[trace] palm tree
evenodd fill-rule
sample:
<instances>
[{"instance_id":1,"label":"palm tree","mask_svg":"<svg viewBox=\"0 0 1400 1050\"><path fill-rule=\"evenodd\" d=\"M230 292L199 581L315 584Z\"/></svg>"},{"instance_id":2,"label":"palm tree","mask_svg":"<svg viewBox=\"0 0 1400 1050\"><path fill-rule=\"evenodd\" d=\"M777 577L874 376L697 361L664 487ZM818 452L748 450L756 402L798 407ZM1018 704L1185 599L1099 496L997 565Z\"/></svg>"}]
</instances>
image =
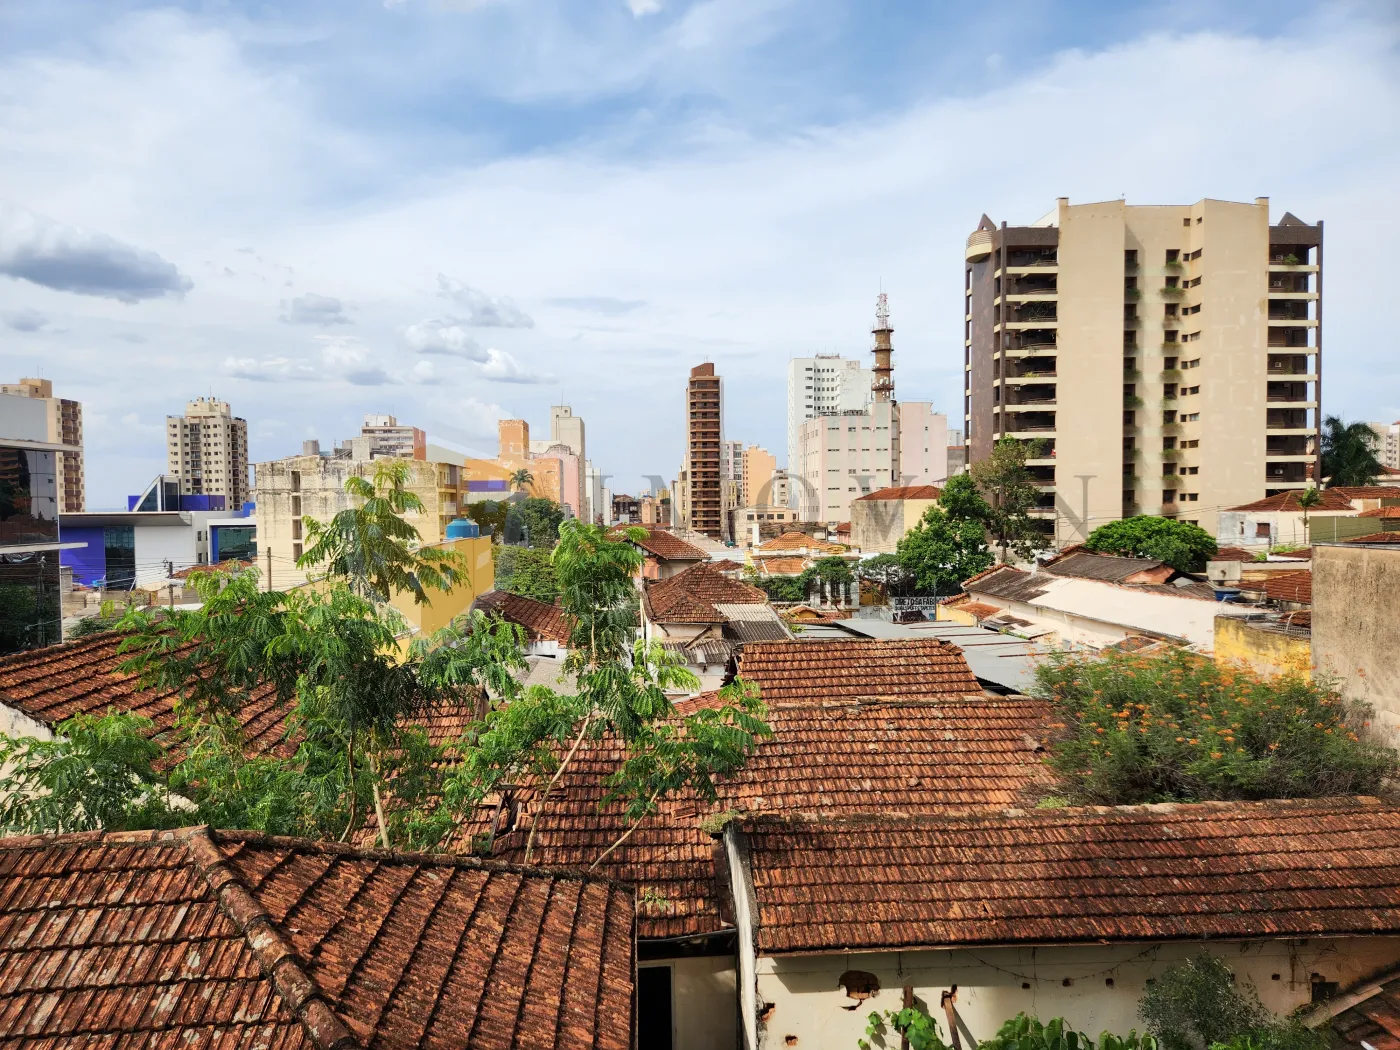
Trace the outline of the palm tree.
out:
<instances>
[{"instance_id":1,"label":"palm tree","mask_svg":"<svg viewBox=\"0 0 1400 1050\"><path fill-rule=\"evenodd\" d=\"M1322 439L1322 473L1330 486L1364 486L1374 484L1383 470L1375 454L1377 439L1375 432L1364 422L1345 423L1339 416L1329 416L1325 418Z\"/></svg>"},{"instance_id":2,"label":"palm tree","mask_svg":"<svg viewBox=\"0 0 1400 1050\"><path fill-rule=\"evenodd\" d=\"M1305 543L1310 542L1309 525L1309 511L1323 502L1323 498L1318 488L1313 484L1298 494L1297 503L1303 514L1303 522Z\"/></svg>"},{"instance_id":3,"label":"palm tree","mask_svg":"<svg viewBox=\"0 0 1400 1050\"><path fill-rule=\"evenodd\" d=\"M521 491L529 487L533 486L535 480L531 471L527 468L522 467L516 470L510 475L509 482L516 491Z\"/></svg>"},{"instance_id":4,"label":"palm tree","mask_svg":"<svg viewBox=\"0 0 1400 1050\"><path fill-rule=\"evenodd\" d=\"M461 558L454 551L417 546L421 534L402 515L425 511L421 498L405 487L411 473L407 461L378 459L371 479L355 475L345 481L345 492L359 501L359 505L339 512L326 524L308 516L303 519L309 545L297 562L298 567L324 566L326 576L344 579L354 593L376 602L388 602L394 593L412 593L415 603L428 604L425 586L450 593L462 570Z\"/></svg>"}]
</instances>

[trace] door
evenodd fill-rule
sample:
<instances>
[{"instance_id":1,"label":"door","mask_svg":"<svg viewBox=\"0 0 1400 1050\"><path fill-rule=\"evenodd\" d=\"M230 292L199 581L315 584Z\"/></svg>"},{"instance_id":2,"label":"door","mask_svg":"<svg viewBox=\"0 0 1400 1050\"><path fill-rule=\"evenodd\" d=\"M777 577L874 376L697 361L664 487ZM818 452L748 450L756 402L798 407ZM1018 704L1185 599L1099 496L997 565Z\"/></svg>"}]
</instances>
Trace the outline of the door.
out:
<instances>
[{"instance_id":1,"label":"door","mask_svg":"<svg viewBox=\"0 0 1400 1050\"><path fill-rule=\"evenodd\" d=\"M638 971L638 1031L637 1050L673 1050L672 968L668 966L641 967Z\"/></svg>"}]
</instances>

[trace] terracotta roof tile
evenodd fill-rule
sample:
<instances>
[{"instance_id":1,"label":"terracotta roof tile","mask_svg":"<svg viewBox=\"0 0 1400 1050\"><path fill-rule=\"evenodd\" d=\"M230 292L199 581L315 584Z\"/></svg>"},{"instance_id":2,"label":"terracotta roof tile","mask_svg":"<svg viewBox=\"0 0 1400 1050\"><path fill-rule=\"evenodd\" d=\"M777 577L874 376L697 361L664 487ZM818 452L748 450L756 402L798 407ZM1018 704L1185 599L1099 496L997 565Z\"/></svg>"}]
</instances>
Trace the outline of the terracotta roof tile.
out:
<instances>
[{"instance_id":1,"label":"terracotta roof tile","mask_svg":"<svg viewBox=\"0 0 1400 1050\"><path fill-rule=\"evenodd\" d=\"M997 607L986 603L972 601L962 602L957 606L959 610L980 619L994 616L1004 611Z\"/></svg>"},{"instance_id":2,"label":"terracotta roof tile","mask_svg":"<svg viewBox=\"0 0 1400 1050\"><path fill-rule=\"evenodd\" d=\"M1264 583L1263 589L1267 597L1271 600L1304 603L1311 603L1311 570L1301 570L1294 572L1272 574Z\"/></svg>"},{"instance_id":3,"label":"terracotta roof tile","mask_svg":"<svg viewBox=\"0 0 1400 1050\"><path fill-rule=\"evenodd\" d=\"M1400 544L1400 531L1394 532L1385 532L1373 533L1362 536L1349 538L1343 541L1347 543L1390 544Z\"/></svg>"},{"instance_id":4,"label":"terracotta roof tile","mask_svg":"<svg viewBox=\"0 0 1400 1050\"><path fill-rule=\"evenodd\" d=\"M558 606L505 591L493 590L478 596L472 604L472 609L481 611L488 615L496 615L505 620L523 627L530 641L552 640L562 644L568 644L570 632L569 618Z\"/></svg>"},{"instance_id":5,"label":"terracotta roof tile","mask_svg":"<svg viewBox=\"0 0 1400 1050\"><path fill-rule=\"evenodd\" d=\"M941 498L941 489L931 484L921 486L905 486L889 487L858 497L856 501L934 500Z\"/></svg>"},{"instance_id":6,"label":"terracotta roof tile","mask_svg":"<svg viewBox=\"0 0 1400 1050\"><path fill-rule=\"evenodd\" d=\"M760 589L729 578L709 562L701 562L669 578L645 583L644 594L648 618L656 623L724 623L725 617L713 607L717 604L758 604L767 602L767 595Z\"/></svg>"},{"instance_id":7,"label":"terracotta roof tile","mask_svg":"<svg viewBox=\"0 0 1400 1050\"><path fill-rule=\"evenodd\" d=\"M1114 809L1065 809L895 821L887 817L841 823L755 820L747 825L762 951L769 954L992 944L1050 944L1256 936L1317 937L1395 933L1400 927L1400 808L1365 799L1288 802L1224 803Z\"/></svg>"},{"instance_id":8,"label":"terracotta roof tile","mask_svg":"<svg viewBox=\"0 0 1400 1050\"><path fill-rule=\"evenodd\" d=\"M773 707L767 716L775 736L763 742L742 770L718 784L719 802L710 805L692 795L668 800L599 866L611 877L634 884L639 892L639 936L657 938L714 933L722 928L714 890L713 839L700 825L705 818L729 810L770 813L820 812L836 816L967 811L1015 804L1031 786L1048 783L1049 776L1036 749L1048 733L1049 712L1040 702L1025 698L975 699L932 703L925 701L857 703ZM561 779L539 819L534 856L543 864L587 867L627 830L629 823L619 803L598 806L623 755L615 741L607 739L585 745ZM533 813L533 792L528 786L517 795L515 829L496 838L498 854L512 860L521 860ZM720 704L717 694L707 692L677 705L682 714Z\"/></svg>"},{"instance_id":9,"label":"terracotta roof tile","mask_svg":"<svg viewBox=\"0 0 1400 1050\"><path fill-rule=\"evenodd\" d=\"M807 560L801 557L778 556L756 558L759 569L766 575L775 575L798 576L809 566Z\"/></svg>"},{"instance_id":10,"label":"terracotta roof tile","mask_svg":"<svg viewBox=\"0 0 1400 1050\"><path fill-rule=\"evenodd\" d=\"M1063 554L1045 564L1044 570L1054 575L1119 583L1139 573L1160 569L1164 566L1160 560L1091 553L1087 551L1074 550Z\"/></svg>"},{"instance_id":11,"label":"terracotta roof tile","mask_svg":"<svg viewBox=\"0 0 1400 1050\"><path fill-rule=\"evenodd\" d=\"M1383 506L1360 512L1359 517L1366 518L1393 519L1400 519L1400 506Z\"/></svg>"},{"instance_id":12,"label":"terracotta roof tile","mask_svg":"<svg viewBox=\"0 0 1400 1050\"><path fill-rule=\"evenodd\" d=\"M665 529L654 526L632 526L646 530L647 534L644 539L629 539L638 546L664 561L705 561L709 556L707 552L684 540Z\"/></svg>"},{"instance_id":13,"label":"terracotta roof tile","mask_svg":"<svg viewBox=\"0 0 1400 1050\"><path fill-rule=\"evenodd\" d=\"M833 554L845 553L847 549L844 545L816 539L798 531L787 531L755 548L758 553L776 553L798 551L809 551L814 553Z\"/></svg>"},{"instance_id":14,"label":"terracotta roof tile","mask_svg":"<svg viewBox=\"0 0 1400 1050\"><path fill-rule=\"evenodd\" d=\"M738 674L759 686L763 700L770 708L785 703L842 702L861 697L898 698L953 698L983 694L982 689L959 648L933 638L901 640L850 639L751 643L741 653Z\"/></svg>"},{"instance_id":15,"label":"terracotta roof tile","mask_svg":"<svg viewBox=\"0 0 1400 1050\"><path fill-rule=\"evenodd\" d=\"M7 1007L0 1014L0 1041L52 1047L112 1045L237 1048L421 1047L450 1044L475 1047L584 1046L622 1050L630 1046L634 964L633 893L617 884L560 872L513 868L466 859L360 851L341 846L195 828L178 831L0 839L0 964Z\"/></svg>"},{"instance_id":16,"label":"terracotta roof tile","mask_svg":"<svg viewBox=\"0 0 1400 1050\"><path fill-rule=\"evenodd\" d=\"M1254 558L1254 553L1239 547L1224 547L1218 549L1215 555L1208 559L1214 561L1229 561L1252 562Z\"/></svg>"},{"instance_id":17,"label":"terracotta roof tile","mask_svg":"<svg viewBox=\"0 0 1400 1050\"><path fill-rule=\"evenodd\" d=\"M1303 490L1290 489L1248 504L1227 508L1231 511L1256 512L1278 511L1301 512L1302 508L1298 504L1299 493ZM1321 491L1322 503L1310 509L1310 512L1325 511L1351 511L1355 509L1349 497L1335 489L1326 489Z\"/></svg>"},{"instance_id":18,"label":"terracotta roof tile","mask_svg":"<svg viewBox=\"0 0 1400 1050\"><path fill-rule=\"evenodd\" d=\"M1400 499L1400 489L1392 485L1370 485L1366 486L1332 486L1327 491L1341 494L1350 499Z\"/></svg>"}]
</instances>

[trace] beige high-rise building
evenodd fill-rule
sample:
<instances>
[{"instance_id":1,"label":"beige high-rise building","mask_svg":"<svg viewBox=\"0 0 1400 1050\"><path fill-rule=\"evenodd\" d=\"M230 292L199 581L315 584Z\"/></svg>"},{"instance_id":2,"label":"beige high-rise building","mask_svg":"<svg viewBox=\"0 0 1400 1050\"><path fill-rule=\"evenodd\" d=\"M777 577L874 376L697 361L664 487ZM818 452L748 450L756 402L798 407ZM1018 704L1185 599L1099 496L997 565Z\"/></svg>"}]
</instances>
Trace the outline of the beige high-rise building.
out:
<instances>
[{"instance_id":1,"label":"beige high-rise building","mask_svg":"<svg viewBox=\"0 0 1400 1050\"><path fill-rule=\"evenodd\" d=\"M1388 424L1372 422L1367 424L1376 435L1377 440L1373 450L1377 458L1382 465L1391 469L1400 469L1400 422Z\"/></svg>"},{"instance_id":2,"label":"beige high-rise building","mask_svg":"<svg viewBox=\"0 0 1400 1050\"><path fill-rule=\"evenodd\" d=\"M681 472L685 489L682 502L686 515L680 520L683 526L715 539L722 538L724 521L721 458L722 426L722 378L716 375L713 363L705 363L691 369L686 390L686 452Z\"/></svg>"},{"instance_id":3,"label":"beige high-rise building","mask_svg":"<svg viewBox=\"0 0 1400 1050\"><path fill-rule=\"evenodd\" d=\"M751 445L744 450L743 459L741 504L746 507L755 505L756 503L775 504L771 491L773 477L777 469L776 457L761 446ZM775 505L785 506L786 502Z\"/></svg>"},{"instance_id":4,"label":"beige high-rise building","mask_svg":"<svg viewBox=\"0 0 1400 1050\"><path fill-rule=\"evenodd\" d=\"M1102 523L1135 514L1157 514L1197 523L1214 535L1219 511L1310 483L1318 464L1323 224L1310 225L1287 213L1271 227L1267 197L1250 204L1210 200L1179 206L1129 206L1122 200L1076 205L1061 197L1050 214L1027 226L997 226L985 217L966 243L965 419L969 463L984 461L1000 437L1039 441L1041 455L1028 461L1044 490L1037 513L1059 546L1079 541Z\"/></svg>"},{"instance_id":5,"label":"beige high-rise building","mask_svg":"<svg viewBox=\"0 0 1400 1050\"><path fill-rule=\"evenodd\" d=\"M81 513L85 511L85 481L83 443L82 406L78 401L54 397L52 382L46 379L24 377L18 383L0 385L0 394L8 394L45 402L47 442L78 447L74 450L62 451L57 456L59 507L60 513Z\"/></svg>"},{"instance_id":6,"label":"beige high-rise building","mask_svg":"<svg viewBox=\"0 0 1400 1050\"><path fill-rule=\"evenodd\" d=\"M223 495L229 511L239 509L250 496L246 420L233 416L229 403L211 398L198 398L187 403L184 417L167 416L168 473L179 478L181 495Z\"/></svg>"}]
</instances>

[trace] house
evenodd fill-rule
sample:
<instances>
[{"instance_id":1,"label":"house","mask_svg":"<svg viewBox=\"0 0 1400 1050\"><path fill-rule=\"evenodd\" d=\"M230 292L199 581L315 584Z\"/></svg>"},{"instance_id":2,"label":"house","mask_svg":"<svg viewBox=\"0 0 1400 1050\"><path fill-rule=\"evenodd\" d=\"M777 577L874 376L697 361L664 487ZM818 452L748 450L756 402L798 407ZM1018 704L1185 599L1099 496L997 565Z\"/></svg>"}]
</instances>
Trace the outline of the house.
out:
<instances>
[{"instance_id":1,"label":"house","mask_svg":"<svg viewBox=\"0 0 1400 1050\"><path fill-rule=\"evenodd\" d=\"M850 556L849 550L845 545L816 538L796 530L784 532L778 536L759 545L752 554L755 560L773 557L799 557L813 560L833 556Z\"/></svg>"},{"instance_id":2,"label":"house","mask_svg":"<svg viewBox=\"0 0 1400 1050\"><path fill-rule=\"evenodd\" d=\"M710 558L709 553L679 537L669 530L655 526L640 526L646 530L645 538L628 537L629 541L641 550L644 556L644 561L639 578L653 580L666 579Z\"/></svg>"},{"instance_id":3,"label":"house","mask_svg":"<svg viewBox=\"0 0 1400 1050\"><path fill-rule=\"evenodd\" d=\"M479 596L472 604L471 610L521 626L525 633L525 652L529 655L561 659L566 655L571 632L571 619L559 606L506 591L493 590Z\"/></svg>"},{"instance_id":4,"label":"house","mask_svg":"<svg viewBox=\"0 0 1400 1050\"><path fill-rule=\"evenodd\" d=\"M951 1018L968 1046L991 1037L1002 1022L1023 1011L1088 1032L1142 1030L1137 1004L1151 978L1204 949L1220 954L1240 980L1256 987L1263 1005L1280 1016L1342 992L1306 1018L1358 1045L1394 1046L1400 1020L1380 984L1395 977L1400 958L1400 880L1385 866L1400 863L1400 808L1371 798L921 814L750 814L731 820L718 837L716 865L727 886L721 913L733 916L744 1049L793 1045L814 1050L840 1050L857 1045L869 1012L921 1001L947 1034Z\"/></svg>"},{"instance_id":5,"label":"house","mask_svg":"<svg viewBox=\"0 0 1400 1050\"><path fill-rule=\"evenodd\" d=\"M1208 651L1212 646L1216 613L1233 614L1216 602L1213 588L1156 560L1099 555L1073 548L1031 572L1005 565L994 567L962 583L966 602L1001 609L999 616L979 616L979 623L1062 647L1102 648L1136 636L1175 642ZM950 618L940 607L940 618Z\"/></svg>"},{"instance_id":6,"label":"house","mask_svg":"<svg viewBox=\"0 0 1400 1050\"><path fill-rule=\"evenodd\" d=\"M866 554L893 553L900 539L919 522L927 509L938 505L942 490L932 485L888 487L859 497L851 501L850 539L854 546Z\"/></svg>"},{"instance_id":7,"label":"house","mask_svg":"<svg viewBox=\"0 0 1400 1050\"><path fill-rule=\"evenodd\" d=\"M616 883L566 872L514 867L464 858L356 850L347 846L196 827L172 831L33 836L0 840L0 944L6 979L0 1038L11 1044L66 1048L115 1046L347 1050L384 1047L465 1046L488 1048L579 1046L627 1050L633 1045L634 892Z\"/></svg>"},{"instance_id":8,"label":"house","mask_svg":"<svg viewBox=\"0 0 1400 1050\"><path fill-rule=\"evenodd\" d=\"M1217 542L1220 546L1255 547L1266 549L1271 546L1306 545L1313 539L1335 539L1337 530L1347 528L1338 519L1355 518L1366 506L1357 504L1354 499L1375 498L1352 495L1352 489L1325 489L1320 491L1321 502L1307 511L1308 528L1304 529L1304 510L1298 503L1302 490L1290 489L1256 501L1222 511L1218 517Z\"/></svg>"},{"instance_id":9,"label":"house","mask_svg":"<svg viewBox=\"0 0 1400 1050\"><path fill-rule=\"evenodd\" d=\"M544 802L542 780L521 785L504 802L507 824L493 840L497 858L521 862L531 827L535 826L534 863L589 868L633 885L637 891L640 982L673 1002L671 1047L680 1050L736 1046L735 923L717 890L716 843L710 832L728 811L774 815L822 812L839 817L966 812L1028 803L1049 784L1041 753L1050 715L1042 703L1022 697L991 698L983 694L956 647L930 640L915 643L853 640L832 643L760 642L743 647L738 674L760 687L774 736L762 741L743 769L718 783L719 799L712 804L690 794L666 799L633 829L621 802L600 803L625 752L614 738L587 741ZM717 702L711 693L681 702L683 712Z\"/></svg>"},{"instance_id":10,"label":"house","mask_svg":"<svg viewBox=\"0 0 1400 1050\"><path fill-rule=\"evenodd\" d=\"M658 641L682 657L688 669L700 679L700 690L717 689L727 677L734 652L762 625L767 637L791 637L783 623L768 603L766 594L757 588L733 579L708 562L700 562L668 578L644 581L641 606L643 639Z\"/></svg>"}]
</instances>

